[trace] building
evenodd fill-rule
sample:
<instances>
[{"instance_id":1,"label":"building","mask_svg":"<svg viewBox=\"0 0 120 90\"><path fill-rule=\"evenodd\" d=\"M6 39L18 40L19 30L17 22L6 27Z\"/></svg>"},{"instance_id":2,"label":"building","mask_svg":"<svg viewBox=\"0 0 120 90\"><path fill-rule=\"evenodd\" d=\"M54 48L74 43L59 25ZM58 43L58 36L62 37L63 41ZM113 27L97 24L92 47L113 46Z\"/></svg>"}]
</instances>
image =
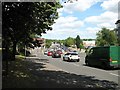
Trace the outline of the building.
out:
<instances>
[{"instance_id":1,"label":"building","mask_svg":"<svg viewBox=\"0 0 120 90\"><path fill-rule=\"evenodd\" d=\"M117 27L116 32L116 33L118 37L118 41L120 46L120 20L116 20L118 21L115 23Z\"/></svg>"},{"instance_id":2,"label":"building","mask_svg":"<svg viewBox=\"0 0 120 90\"><path fill-rule=\"evenodd\" d=\"M41 47L45 47L45 39L43 38L33 38L34 41L38 41L38 42Z\"/></svg>"},{"instance_id":3,"label":"building","mask_svg":"<svg viewBox=\"0 0 120 90\"><path fill-rule=\"evenodd\" d=\"M83 45L86 49L88 46L96 46L95 43L95 41L83 41Z\"/></svg>"}]
</instances>

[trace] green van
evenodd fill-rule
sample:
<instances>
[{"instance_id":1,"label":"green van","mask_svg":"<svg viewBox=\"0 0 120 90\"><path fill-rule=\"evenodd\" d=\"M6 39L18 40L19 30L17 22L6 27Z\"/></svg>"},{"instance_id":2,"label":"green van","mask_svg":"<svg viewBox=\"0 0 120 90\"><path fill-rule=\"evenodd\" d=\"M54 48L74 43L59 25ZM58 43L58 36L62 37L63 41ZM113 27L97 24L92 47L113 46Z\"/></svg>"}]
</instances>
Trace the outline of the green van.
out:
<instances>
[{"instance_id":1,"label":"green van","mask_svg":"<svg viewBox=\"0 0 120 90\"><path fill-rule=\"evenodd\" d=\"M90 49L86 55L85 60L86 65L93 66L99 66L103 68L118 67L120 67L120 46L106 46L102 47L94 47Z\"/></svg>"}]
</instances>

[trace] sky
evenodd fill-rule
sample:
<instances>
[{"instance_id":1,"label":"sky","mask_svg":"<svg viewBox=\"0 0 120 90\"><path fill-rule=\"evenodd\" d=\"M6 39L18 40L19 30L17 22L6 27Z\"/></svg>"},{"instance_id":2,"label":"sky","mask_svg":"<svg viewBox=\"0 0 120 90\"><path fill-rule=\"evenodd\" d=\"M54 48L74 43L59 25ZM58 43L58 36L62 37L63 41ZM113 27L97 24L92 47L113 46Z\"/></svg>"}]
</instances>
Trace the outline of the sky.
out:
<instances>
[{"instance_id":1,"label":"sky","mask_svg":"<svg viewBox=\"0 0 120 90\"><path fill-rule=\"evenodd\" d=\"M115 22L118 20L118 4L119 0L72 0L73 2L74 3L66 2L68 3L64 3L65 0L61 0L60 2L63 6L63 8L58 9L59 18L55 20L55 22L52 26L53 30L51 31L47 31L46 34L42 34L42 38L49 39L55 39L62 40L67 38L70 37L76 38L77 35L79 35L81 39L95 39L96 37L96 33L97 33L102 29L100 28L105 27L111 30L115 28L116 28Z\"/></svg>"}]
</instances>

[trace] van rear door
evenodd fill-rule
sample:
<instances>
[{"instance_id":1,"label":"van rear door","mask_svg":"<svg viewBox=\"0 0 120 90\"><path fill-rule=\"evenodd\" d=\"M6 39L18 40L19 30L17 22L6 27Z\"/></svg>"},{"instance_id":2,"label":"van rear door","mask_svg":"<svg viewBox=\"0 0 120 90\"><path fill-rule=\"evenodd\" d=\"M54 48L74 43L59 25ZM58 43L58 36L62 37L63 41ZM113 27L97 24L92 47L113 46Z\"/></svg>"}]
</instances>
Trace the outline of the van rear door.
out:
<instances>
[{"instance_id":1,"label":"van rear door","mask_svg":"<svg viewBox=\"0 0 120 90\"><path fill-rule=\"evenodd\" d=\"M110 56L111 62L109 63L113 66L117 66L118 67L119 66L120 68L120 46L111 46L110 49Z\"/></svg>"}]
</instances>

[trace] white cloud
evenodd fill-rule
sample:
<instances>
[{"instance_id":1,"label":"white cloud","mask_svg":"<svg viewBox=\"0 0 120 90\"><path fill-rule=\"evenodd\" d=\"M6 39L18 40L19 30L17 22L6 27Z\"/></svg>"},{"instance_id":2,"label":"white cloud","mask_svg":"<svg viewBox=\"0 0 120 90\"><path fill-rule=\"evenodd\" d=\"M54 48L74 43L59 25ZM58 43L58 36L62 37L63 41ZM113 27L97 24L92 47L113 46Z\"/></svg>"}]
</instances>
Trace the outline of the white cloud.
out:
<instances>
[{"instance_id":1,"label":"white cloud","mask_svg":"<svg viewBox=\"0 0 120 90\"><path fill-rule=\"evenodd\" d=\"M65 17L61 17L59 18L54 22L57 22L53 25L53 29L56 30L64 28L64 29L69 28L69 29L72 28L73 29L82 27L84 24L85 23L79 20L78 19L77 17L69 16Z\"/></svg>"},{"instance_id":2,"label":"white cloud","mask_svg":"<svg viewBox=\"0 0 120 90\"><path fill-rule=\"evenodd\" d=\"M81 39L88 38L96 38L96 34L100 29L96 27L92 28L93 27L89 27L83 30L77 29L70 29L66 28L60 29L60 28L57 30L48 31L46 35L44 35L42 36L47 38L48 37L50 39L62 39L60 40L65 39L69 37L73 37L74 39L77 35L81 35L80 36Z\"/></svg>"},{"instance_id":3,"label":"white cloud","mask_svg":"<svg viewBox=\"0 0 120 90\"><path fill-rule=\"evenodd\" d=\"M119 0L106 0L108 1L104 1L101 5L102 8L108 11L109 11L113 12L118 13L118 4Z\"/></svg>"},{"instance_id":4,"label":"white cloud","mask_svg":"<svg viewBox=\"0 0 120 90\"><path fill-rule=\"evenodd\" d=\"M99 28L106 27L111 30L115 28L116 26L114 23L113 25L109 23L100 23L102 24L97 24L97 25Z\"/></svg>"},{"instance_id":5,"label":"white cloud","mask_svg":"<svg viewBox=\"0 0 120 90\"><path fill-rule=\"evenodd\" d=\"M99 28L97 27L92 28L94 27L89 27L85 29L87 30L86 31L90 34L95 34L102 29Z\"/></svg>"},{"instance_id":6,"label":"white cloud","mask_svg":"<svg viewBox=\"0 0 120 90\"><path fill-rule=\"evenodd\" d=\"M56 22L53 26L52 25L53 29L52 31L48 31L47 34L43 34L43 37L48 37L53 39L57 38L58 39L64 39L68 37L76 37L76 36L79 32L81 30L79 30L83 25L84 27L84 22L80 20L76 17L72 16L69 16L65 17L61 17L54 21Z\"/></svg>"},{"instance_id":7,"label":"white cloud","mask_svg":"<svg viewBox=\"0 0 120 90\"><path fill-rule=\"evenodd\" d=\"M47 38L56 39L64 39L70 37L74 37L74 38L78 35L80 35L81 38L96 38L96 33L101 30L102 27L106 27L107 28L112 29L116 27L115 22L117 21L118 17L117 8L117 4L118 0L78 0L77 2L75 1L72 3L65 3L63 4L63 8L58 9L59 15L60 17L56 20L54 21L56 22L53 26L52 25L53 29L52 31L48 31L47 34L43 34L43 37ZM69 16L63 17L64 12L66 12L71 15L71 14L74 15L74 13L72 12L77 11L82 12L88 9L93 5L97 3L98 2L102 2L101 6L105 11L106 12L99 14L101 15L96 16L92 16L88 17L85 18L84 21L79 20L79 17ZM91 24L95 25L93 27L91 26L86 26L90 24ZM83 23L86 22L87 24ZM82 27L84 28L81 28Z\"/></svg>"},{"instance_id":8,"label":"white cloud","mask_svg":"<svg viewBox=\"0 0 120 90\"><path fill-rule=\"evenodd\" d=\"M74 38L78 35L80 35L80 38L84 39L85 38L96 38L96 32L100 31L99 30L98 28L94 28L94 29L89 27L89 28L83 30L77 29L63 28L62 29L60 28L56 30L48 31L47 34L43 34L42 36L49 39L62 39L60 40L68 38L69 37L73 37Z\"/></svg>"},{"instance_id":9,"label":"white cloud","mask_svg":"<svg viewBox=\"0 0 120 90\"><path fill-rule=\"evenodd\" d=\"M61 16L63 15L62 11L63 13L63 8L59 8L61 9L57 9L58 15Z\"/></svg>"},{"instance_id":10,"label":"white cloud","mask_svg":"<svg viewBox=\"0 0 120 90\"><path fill-rule=\"evenodd\" d=\"M71 14L75 11L79 11L82 12L90 8L90 7L98 2L101 2L105 0L76 0L78 1L74 0L73 1L73 3L67 2L69 3L65 3L61 4L63 5L63 11L68 13Z\"/></svg>"},{"instance_id":11,"label":"white cloud","mask_svg":"<svg viewBox=\"0 0 120 90\"><path fill-rule=\"evenodd\" d=\"M107 22L109 23L113 22L114 24L117 19L118 15L118 14L112 12L106 11L108 12L105 12L98 16L91 16L86 18L85 20L86 22L95 23L106 23L104 22L108 23Z\"/></svg>"},{"instance_id":12,"label":"white cloud","mask_svg":"<svg viewBox=\"0 0 120 90\"><path fill-rule=\"evenodd\" d=\"M116 22L118 18L118 14L113 12L105 11L107 12L105 12L98 16L94 16L88 17L84 20L88 23L92 23L98 26L99 27L113 28L115 28L115 22Z\"/></svg>"}]
</instances>

